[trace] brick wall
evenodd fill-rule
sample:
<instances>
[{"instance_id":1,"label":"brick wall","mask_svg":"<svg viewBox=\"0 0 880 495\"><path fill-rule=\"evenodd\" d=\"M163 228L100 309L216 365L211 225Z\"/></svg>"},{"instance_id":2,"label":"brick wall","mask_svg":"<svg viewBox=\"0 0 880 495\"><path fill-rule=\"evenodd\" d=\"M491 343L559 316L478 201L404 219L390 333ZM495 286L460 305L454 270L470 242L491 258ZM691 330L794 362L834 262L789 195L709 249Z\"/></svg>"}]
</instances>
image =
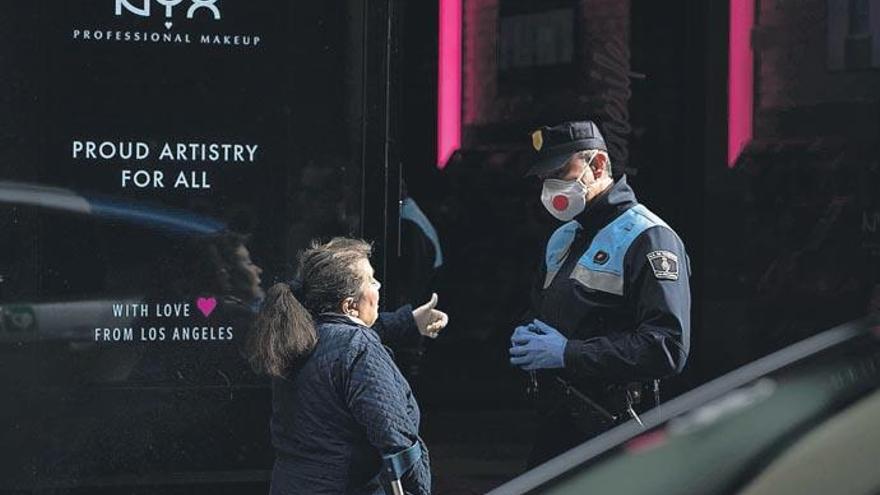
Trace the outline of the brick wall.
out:
<instances>
[{"instance_id":1,"label":"brick wall","mask_svg":"<svg viewBox=\"0 0 880 495\"><path fill-rule=\"evenodd\" d=\"M499 15L499 0L465 0L463 6L463 122L465 126L484 126L539 121L548 122L575 115L602 114L609 98L609 76L596 66L595 57L613 58L629 70L629 0L581 0L578 8L580 36L576 41L580 55L577 65L577 80L558 91L540 94L533 91L518 91L511 94L499 94L496 55ZM608 54L609 43L617 47L610 49L620 53Z\"/></svg>"},{"instance_id":2,"label":"brick wall","mask_svg":"<svg viewBox=\"0 0 880 495\"><path fill-rule=\"evenodd\" d=\"M499 110L494 110L497 90L496 71L496 33L498 18L498 0L464 0L463 5L463 29L462 33L463 73L462 117L465 125L471 125L495 121L498 119Z\"/></svg>"},{"instance_id":3,"label":"brick wall","mask_svg":"<svg viewBox=\"0 0 880 495\"><path fill-rule=\"evenodd\" d=\"M836 71L827 68L827 42L828 0L757 0L757 18L753 41L757 55L756 86L756 138L843 135L868 139L877 135L880 118L877 104L880 99L880 70Z\"/></svg>"},{"instance_id":4,"label":"brick wall","mask_svg":"<svg viewBox=\"0 0 880 495\"><path fill-rule=\"evenodd\" d=\"M709 186L709 194L720 197L719 190L733 186L737 201L725 206L709 202L711 218L724 218L723 229L741 233L728 245L710 241L716 258L725 260L726 267L718 264L710 291L721 285L741 285L746 304L747 326L728 332L743 334L748 353L767 352L879 308L872 300L872 294L880 294L880 253L877 230L868 220L880 209L880 155L877 142L880 135L880 70L830 70L828 63L828 0L755 0L757 15L752 41L756 56L755 103L755 138L735 168L724 177L724 186ZM723 238L714 225L706 226L711 240Z\"/></svg>"}]
</instances>

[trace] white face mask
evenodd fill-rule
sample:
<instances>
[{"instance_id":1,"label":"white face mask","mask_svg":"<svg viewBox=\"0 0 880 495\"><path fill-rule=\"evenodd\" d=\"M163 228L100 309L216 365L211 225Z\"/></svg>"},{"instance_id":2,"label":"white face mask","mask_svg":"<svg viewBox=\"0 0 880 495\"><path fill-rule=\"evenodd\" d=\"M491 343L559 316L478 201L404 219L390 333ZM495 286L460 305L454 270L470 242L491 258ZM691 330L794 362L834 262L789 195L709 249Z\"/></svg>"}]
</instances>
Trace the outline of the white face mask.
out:
<instances>
[{"instance_id":1,"label":"white face mask","mask_svg":"<svg viewBox=\"0 0 880 495\"><path fill-rule=\"evenodd\" d=\"M572 180L548 179L544 180L541 198L542 203L551 215L560 220L566 222L571 220L586 209L586 195L589 189L581 181L582 175ZM590 159L585 168L584 174L590 171L590 165L595 155Z\"/></svg>"}]
</instances>

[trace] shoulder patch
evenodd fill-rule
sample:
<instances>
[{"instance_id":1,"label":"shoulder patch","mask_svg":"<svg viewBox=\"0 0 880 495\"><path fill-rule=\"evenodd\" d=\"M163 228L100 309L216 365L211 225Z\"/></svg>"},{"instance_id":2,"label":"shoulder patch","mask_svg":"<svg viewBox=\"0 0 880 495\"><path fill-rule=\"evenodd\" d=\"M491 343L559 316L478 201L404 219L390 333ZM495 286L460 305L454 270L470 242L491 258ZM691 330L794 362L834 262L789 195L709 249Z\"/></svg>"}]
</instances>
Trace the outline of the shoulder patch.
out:
<instances>
[{"instance_id":1,"label":"shoulder patch","mask_svg":"<svg viewBox=\"0 0 880 495\"><path fill-rule=\"evenodd\" d=\"M647 258L650 264L656 278L662 280L678 280L679 276L679 261L677 256L671 252L664 250L649 252Z\"/></svg>"}]
</instances>

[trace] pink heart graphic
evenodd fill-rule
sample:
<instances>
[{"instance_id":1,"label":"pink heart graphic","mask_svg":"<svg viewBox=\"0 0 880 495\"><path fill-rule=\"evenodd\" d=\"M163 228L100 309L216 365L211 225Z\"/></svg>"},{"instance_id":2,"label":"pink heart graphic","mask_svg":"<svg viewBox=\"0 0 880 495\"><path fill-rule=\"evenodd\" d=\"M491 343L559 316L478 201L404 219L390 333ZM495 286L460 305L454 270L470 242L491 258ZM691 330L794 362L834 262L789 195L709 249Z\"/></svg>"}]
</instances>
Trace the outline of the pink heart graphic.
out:
<instances>
[{"instance_id":1,"label":"pink heart graphic","mask_svg":"<svg viewBox=\"0 0 880 495\"><path fill-rule=\"evenodd\" d=\"M206 318L216 309L217 302L215 297L205 298L200 297L196 300L196 304L198 308Z\"/></svg>"}]
</instances>

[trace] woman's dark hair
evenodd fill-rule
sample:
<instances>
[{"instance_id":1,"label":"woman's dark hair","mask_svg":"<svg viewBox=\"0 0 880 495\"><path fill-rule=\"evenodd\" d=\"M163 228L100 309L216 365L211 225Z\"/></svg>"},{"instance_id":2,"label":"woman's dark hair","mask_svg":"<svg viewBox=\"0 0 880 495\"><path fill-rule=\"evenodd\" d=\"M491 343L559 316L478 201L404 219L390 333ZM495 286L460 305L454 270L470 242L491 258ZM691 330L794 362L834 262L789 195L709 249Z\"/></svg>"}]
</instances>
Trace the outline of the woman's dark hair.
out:
<instances>
[{"instance_id":1,"label":"woman's dark hair","mask_svg":"<svg viewBox=\"0 0 880 495\"><path fill-rule=\"evenodd\" d=\"M365 281L362 274L357 271L357 264L363 260L368 260L371 253L371 246L363 240L345 238L334 238L325 244L314 240L310 247L299 255L298 281L301 285L296 296L288 283L278 283L270 288L263 305L255 320L253 330L248 341L247 352L250 363L255 370L273 376L282 377L296 360L308 355L316 345L317 339L313 316L327 312L338 312L342 301L349 297L358 298Z\"/></svg>"}]
</instances>

